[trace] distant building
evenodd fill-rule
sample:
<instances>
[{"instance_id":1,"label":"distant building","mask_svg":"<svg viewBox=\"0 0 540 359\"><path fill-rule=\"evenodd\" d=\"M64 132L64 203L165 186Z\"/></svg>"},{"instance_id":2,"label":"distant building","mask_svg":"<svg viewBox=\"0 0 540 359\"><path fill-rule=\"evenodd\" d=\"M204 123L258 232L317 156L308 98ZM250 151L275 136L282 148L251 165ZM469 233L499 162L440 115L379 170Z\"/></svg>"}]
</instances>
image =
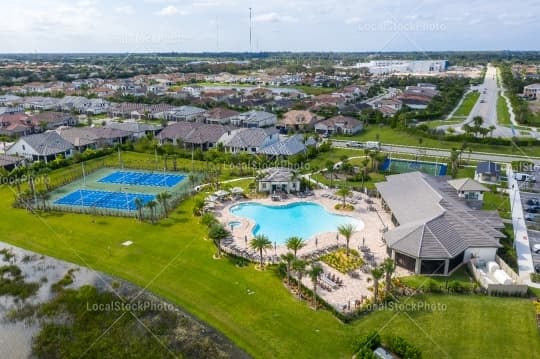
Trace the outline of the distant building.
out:
<instances>
[{"instance_id":1,"label":"distant building","mask_svg":"<svg viewBox=\"0 0 540 359\"><path fill-rule=\"evenodd\" d=\"M253 110L241 114L235 119L231 121L232 124L239 127L245 127L249 128L260 127L258 128L274 126L277 122L277 117L275 114L263 111L257 111Z\"/></svg>"},{"instance_id":2,"label":"distant building","mask_svg":"<svg viewBox=\"0 0 540 359\"><path fill-rule=\"evenodd\" d=\"M533 84L525 86L523 91L523 95L527 97L535 99L539 99L540 97L540 83L535 83L537 84Z\"/></svg>"},{"instance_id":3,"label":"distant building","mask_svg":"<svg viewBox=\"0 0 540 359\"><path fill-rule=\"evenodd\" d=\"M312 129L317 122L321 120L321 118L315 114L309 111L301 110L292 110L285 113L281 119L277 122L276 128L285 130L292 129L296 131L301 130L305 130Z\"/></svg>"},{"instance_id":4,"label":"distant building","mask_svg":"<svg viewBox=\"0 0 540 359\"><path fill-rule=\"evenodd\" d=\"M320 122L315 125L315 131L321 134L327 135L340 134L349 135L353 135L359 133L363 128L363 123L355 118L339 115Z\"/></svg>"},{"instance_id":5,"label":"distant building","mask_svg":"<svg viewBox=\"0 0 540 359\"><path fill-rule=\"evenodd\" d=\"M378 75L383 75L397 73L437 73L446 71L448 64L447 60L373 60L367 63L359 63L355 66L358 68L366 68L371 74Z\"/></svg>"},{"instance_id":6,"label":"distant building","mask_svg":"<svg viewBox=\"0 0 540 359\"><path fill-rule=\"evenodd\" d=\"M26 136L19 139L6 151L7 155L23 157L33 161L41 160L47 162L55 159L59 156L63 156L66 158L71 157L74 148L72 144L64 139L57 133L53 131L48 131L48 132Z\"/></svg>"},{"instance_id":7,"label":"distant building","mask_svg":"<svg viewBox=\"0 0 540 359\"><path fill-rule=\"evenodd\" d=\"M501 169L500 165L495 163L491 161L482 162L478 163L475 172L474 179L479 182L484 183L497 183L500 179Z\"/></svg>"}]
</instances>

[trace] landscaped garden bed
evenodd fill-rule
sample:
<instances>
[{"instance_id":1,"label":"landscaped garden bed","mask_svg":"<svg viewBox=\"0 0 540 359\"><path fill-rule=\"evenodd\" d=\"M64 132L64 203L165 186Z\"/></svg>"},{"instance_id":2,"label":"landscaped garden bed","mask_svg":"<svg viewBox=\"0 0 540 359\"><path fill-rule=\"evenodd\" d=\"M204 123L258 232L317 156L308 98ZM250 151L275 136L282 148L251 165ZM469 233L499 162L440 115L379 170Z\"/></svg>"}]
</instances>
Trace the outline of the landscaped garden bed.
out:
<instances>
[{"instance_id":1,"label":"landscaped garden bed","mask_svg":"<svg viewBox=\"0 0 540 359\"><path fill-rule=\"evenodd\" d=\"M322 261L342 273L347 273L356 269L360 268L364 263L363 259L362 259L357 251L353 249L349 250L349 255L348 257L346 249L339 249L321 257Z\"/></svg>"}]
</instances>

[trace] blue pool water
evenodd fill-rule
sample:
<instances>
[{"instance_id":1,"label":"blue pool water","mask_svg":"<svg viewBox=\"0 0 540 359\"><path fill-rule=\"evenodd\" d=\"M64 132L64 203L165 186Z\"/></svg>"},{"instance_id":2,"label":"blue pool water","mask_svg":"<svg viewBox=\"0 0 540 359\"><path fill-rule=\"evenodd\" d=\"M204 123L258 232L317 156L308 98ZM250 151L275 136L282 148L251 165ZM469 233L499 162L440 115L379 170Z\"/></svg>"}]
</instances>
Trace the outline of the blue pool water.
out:
<instances>
[{"instance_id":1,"label":"blue pool water","mask_svg":"<svg viewBox=\"0 0 540 359\"><path fill-rule=\"evenodd\" d=\"M98 182L105 183L123 184L132 185L162 187L174 187L186 177L183 175L169 174L144 172L124 171L116 171L98 180Z\"/></svg>"},{"instance_id":2,"label":"blue pool water","mask_svg":"<svg viewBox=\"0 0 540 359\"><path fill-rule=\"evenodd\" d=\"M122 210L133 211L137 209L134 203L137 198L140 198L144 204L155 199L155 195L145 194L116 192L100 191L79 189L55 201L54 203L62 205L104 208Z\"/></svg>"},{"instance_id":3,"label":"blue pool water","mask_svg":"<svg viewBox=\"0 0 540 359\"><path fill-rule=\"evenodd\" d=\"M232 214L254 220L256 224L253 230L253 235L262 234L267 235L272 242L283 243L291 236L299 236L306 240L309 239L322 232L337 232L337 226L349 223L355 225L357 230L361 230L364 226L362 221L349 216L333 214L329 212L321 206L315 203L303 202L296 203L280 206L270 206L251 202L234 205L230 210Z\"/></svg>"}]
</instances>

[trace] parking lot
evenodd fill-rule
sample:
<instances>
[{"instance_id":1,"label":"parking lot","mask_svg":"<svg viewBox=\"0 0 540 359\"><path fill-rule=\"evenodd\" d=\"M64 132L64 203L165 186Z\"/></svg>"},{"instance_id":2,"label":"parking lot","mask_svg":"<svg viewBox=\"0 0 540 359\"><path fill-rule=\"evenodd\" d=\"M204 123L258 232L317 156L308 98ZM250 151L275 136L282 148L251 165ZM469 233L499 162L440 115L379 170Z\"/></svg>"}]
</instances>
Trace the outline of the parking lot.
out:
<instances>
[{"instance_id":1,"label":"parking lot","mask_svg":"<svg viewBox=\"0 0 540 359\"><path fill-rule=\"evenodd\" d=\"M526 222L529 241L534 266L540 265L540 254L535 253L533 249L535 245L540 245L540 174L540 170L537 170L531 174L538 180L536 182L524 181L518 182L520 190L522 205ZM529 210L532 208L536 208L536 210ZM535 213L529 213L531 212L537 212Z\"/></svg>"}]
</instances>

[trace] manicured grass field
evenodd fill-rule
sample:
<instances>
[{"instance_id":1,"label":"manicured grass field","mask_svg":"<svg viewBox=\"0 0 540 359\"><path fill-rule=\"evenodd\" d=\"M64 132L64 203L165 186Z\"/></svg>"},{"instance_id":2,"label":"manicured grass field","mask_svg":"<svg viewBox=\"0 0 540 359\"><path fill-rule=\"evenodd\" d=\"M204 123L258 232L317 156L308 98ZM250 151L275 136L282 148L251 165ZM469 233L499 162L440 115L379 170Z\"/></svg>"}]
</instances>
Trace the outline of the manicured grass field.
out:
<instances>
[{"instance_id":1,"label":"manicured grass field","mask_svg":"<svg viewBox=\"0 0 540 359\"><path fill-rule=\"evenodd\" d=\"M377 139L384 144L392 144L421 147L437 148L450 150L453 148L461 148L461 142L455 142L428 138L421 136L415 135L389 127L384 127L370 126L358 135L354 136L337 137L337 138L350 141L376 141ZM500 146L471 143L470 144L474 152L488 152L506 154L540 156L540 146L521 146L519 152L514 147L508 146ZM421 144L418 140L422 137Z\"/></svg>"},{"instance_id":2,"label":"manicured grass field","mask_svg":"<svg viewBox=\"0 0 540 359\"><path fill-rule=\"evenodd\" d=\"M480 96L480 93L477 91L476 91L468 93L461 105L456 111L453 115L451 119L462 119L468 116L472 109L476 103Z\"/></svg>"},{"instance_id":3,"label":"manicured grass field","mask_svg":"<svg viewBox=\"0 0 540 359\"><path fill-rule=\"evenodd\" d=\"M510 116L507 104L505 99L500 95L499 94L497 101L497 120L499 124L504 125L511 125Z\"/></svg>"},{"instance_id":4,"label":"manicured grass field","mask_svg":"<svg viewBox=\"0 0 540 359\"><path fill-rule=\"evenodd\" d=\"M483 208L481 209L488 210L498 210L502 218L511 218L510 201L508 196L503 194L490 192L486 192L484 195Z\"/></svg>"},{"instance_id":5,"label":"manicured grass field","mask_svg":"<svg viewBox=\"0 0 540 359\"><path fill-rule=\"evenodd\" d=\"M529 358L540 351L540 339L533 316L534 310L532 303L527 299L472 296L445 296L431 295L402 300L412 303L423 301L433 304L439 304L440 310L409 310L405 312L383 311L368 315L348 325L341 323L326 310L314 311L290 295L271 268L261 273L252 266L239 268L227 259L215 260L211 257L215 250L211 242L204 240L205 230L192 215L193 199L188 200L173 212L170 218L155 225L139 223L134 219L110 217L98 217L94 224L92 216L63 213L34 215L26 211L12 208L13 190L4 186L0 188L0 230L2 241L109 273L133 282L179 305L224 333L256 358L351 358L353 339L372 330L400 335L421 348L425 357L478 358L500 357L509 358ZM135 242L131 247L124 247L119 244L127 240Z\"/></svg>"}]
</instances>

